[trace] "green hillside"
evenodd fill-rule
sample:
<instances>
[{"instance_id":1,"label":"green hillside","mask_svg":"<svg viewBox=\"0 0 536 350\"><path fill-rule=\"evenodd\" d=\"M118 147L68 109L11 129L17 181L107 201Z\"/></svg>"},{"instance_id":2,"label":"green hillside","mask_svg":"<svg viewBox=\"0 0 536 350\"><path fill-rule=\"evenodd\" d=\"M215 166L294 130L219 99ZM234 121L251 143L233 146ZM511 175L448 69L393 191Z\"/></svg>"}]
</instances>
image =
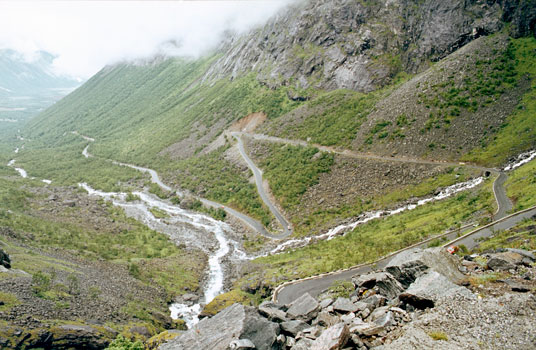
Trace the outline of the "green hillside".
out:
<instances>
[{"instance_id":1,"label":"green hillside","mask_svg":"<svg viewBox=\"0 0 536 350\"><path fill-rule=\"evenodd\" d=\"M366 94L345 90L323 91L319 89L298 90L287 86L272 88L258 82L254 74L247 74L234 79L204 80L205 73L220 56L214 55L197 60L169 59L141 64L121 64L105 68L80 88L35 118L23 132L30 141L17 160L31 175L54 179L66 184L87 181L103 189L117 188L118 180L124 183L135 173L105 161L109 159L152 167L162 173L166 181L219 202L228 204L267 223L271 220L254 187L248 180L251 175L248 169L230 160L230 139L217 151L206 154L203 150L235 121L253 112L264 111L269 119L257 130L271 135L306 140L316 143L387 155L398 153L403 156L436 160L469 161L484 165L497 165L523 150L533 147L536 139L533 99L535 38L511 39L502 33L476 40L418 75L401 77L385 88ZM344 201L330 205L323 204L314 210L304 209L302 198L310 198L309 188L322 185L341 166L333 163L321 171L327 174L314 181L308 176L288 181L290 174L298 174L305 151L296 151L292 162L277 171L277 148L259 160L261 167L266 167L268 181L280 203L300 219L294 221L297 231L308 232L320 216L328 228L335 220L354 215L372 206L366 202L395 190L407 193L396 200L402 201L416 194L411 189L426 178L415 178L403 184L394 176L388 176L383 190L373 192L365 190L346 197ZM70 133L75 130L96 140L89 149L95 158L85 159L80 155L87 142ZM430 173L427 183L437 183L436 173ZM353 186L355 178L349 177L343 187ZM304 101L293 99L296 93L309 99ZM443 185L453 184L457 179L453 177ZM422 195L433 192L436 188L430 187ZM296 209L286 207L291 201Z\"/></svg>"}]
</instances>

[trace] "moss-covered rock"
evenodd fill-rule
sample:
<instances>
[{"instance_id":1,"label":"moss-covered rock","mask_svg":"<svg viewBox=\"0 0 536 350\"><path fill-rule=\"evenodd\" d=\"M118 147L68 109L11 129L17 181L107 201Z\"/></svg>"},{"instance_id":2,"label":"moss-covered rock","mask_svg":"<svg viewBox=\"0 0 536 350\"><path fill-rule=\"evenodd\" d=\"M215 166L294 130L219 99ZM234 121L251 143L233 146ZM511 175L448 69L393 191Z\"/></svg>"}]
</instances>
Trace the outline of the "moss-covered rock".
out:
<instances>
[{"instance_id":1,"label":"moss-covered rock","mask_svg":"<svg viewBox=\"0 0 536 350\"><path fill-rule=\"evenodd\" d=\"M217 297L204 307L199 317L210 317L215 315L222 310L236 303L239 303L245 305L252 305L252 301L250 297L248 297L247 293L235 289L223 294L218 295Z\"/></svg>"}]
</instances>

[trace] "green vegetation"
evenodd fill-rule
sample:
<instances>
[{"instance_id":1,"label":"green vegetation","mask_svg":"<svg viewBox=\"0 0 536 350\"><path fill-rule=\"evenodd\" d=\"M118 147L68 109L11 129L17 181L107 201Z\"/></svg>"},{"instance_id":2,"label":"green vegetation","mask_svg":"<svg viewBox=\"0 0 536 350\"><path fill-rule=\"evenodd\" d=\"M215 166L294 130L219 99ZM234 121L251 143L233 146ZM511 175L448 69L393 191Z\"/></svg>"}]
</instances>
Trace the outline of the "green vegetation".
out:
<instances>
[{"instance_id":1,"label":"green vegetation","mask_svg":"<svg viewBox=\"0 0 536 350\"><path fill-rule=\"evenodd\" d=\"M60 147L37 149L31 149L31 143L26 144L25 149L20 151L17 157L17 165L27 170L29 176L34 176L41 179L52 179L55 185L70 185L85 182L98 189L108 191L121 191L120 183L125 183L130 180L134 180L141 179L144 175L140 172L130 168L119 166L98 157L84 158L81 153L85 145L80 137L69 133L62 138L70 144Z\"/></svg>"},{"instance_id":2,"label":"green vegetation","mask_svg":"<svg viewBox=\"0 0 536 350\"><path fill-rule=\"evenodd\" d=\"M269 224L271 216L268 210L262 203L256 189L254 184L249 183L248 178L241 173L240 169L226 161L224 157L226 146L208 154L198 157L179 161L173 165L172 173L181 188L187 189L214 201L230 206L249 214L258 219L265 225ZM201 210L203 207L199 201L197 207L190 207L190 209ZM222 213L215 212L216 215L222 217Z\"/></svg>"},{"instance_id":3,"label":"green vegetation","mask_svg":"<svg viewBox=\"0 0 536 350\"><path fill-rule=\"evenodd\" d=\"M259 167L263 169L265 177L270 184L271 191L280 200L283 207L290 209L298 205L302 196L308 188L318 183L318 180L321 173L329 172L334 160L333 154L321 152L316 148L286 145L287 146L275 145L269 145L269 155L260 162Z\"/></svg>"},{"instance_id":4,"label":"green vegetation","mask_svg":"<svg viewBox=\"0 0 536 350\"><path fill-rule=\"evenodd\" d=\"M110 343L106 350L144 350L145 348L141 341L136 341L134 342L120 334L121 335L118 335L116 339Z\"/></svg>"},{"instance_id":5,"label":"green vegetation","mask_svg":"<svg viewBox=\"0 0 536 350\"><path fill-rule=\"evenodd\" d=\"M3 303L0 307L0 312L4 312L9 311L12 307L17 305L21 303L20 302L14 294L8 293L0 291L0 299Z\"/></svg>"},{"instance_id":6,"label":"green vegetation","mask_svg":"<svg viewBox=\"0 0 536 350\"><path fill-rule=\"evenodd\" d=\"M498 232L495 235L480 242L477 251L482 252L487 250L491 250L499 248L516 248L531 251L536 250L536 219L527 219L508 230Z\"/></svg>"},{"instance_id":7,"label":"green vegetation","mask_svg":"<svg viewBox=\"0 0 536 350\"><path fill-rule=\"evenodd\" d=\"M240 303L246 305L255 305L256 303L250 294L249 294L237 289L234 289L226 293L221 294L217 296L208 304L204 308L201 315L208 316L213 316L222 310L236 303Z\"/></svg>"},{"instance_id":8,"label":"green vegetation","mask_svg":"<svg viewBox=\"0 0 536 350\"><path fill-rule=\"evenodd\" d=\"M167 199L171 197L172 193L161 188L158 184L154 183L151 183L149 187L149 192L153 194L154 194L161 199Z\"/></svg>"},{"instance_id":9,"label":"green vegetation","mask_svg":"<svg viewBox=\"0 0 536 350\"><path fill-rule=\"evenodd\" d=\"M521 210L536 205L536 160L534 160L516 169L510 173L505 184L506 190L508 197L512 199L514 203L514 211Z\"/></svg>"},{"instance_id":10,"label":"green vegetation","mask_svg":"<svg viewBox=\"0 0 536 350\"><path fill-rule=\"evenodd\" d=\"M520 81L529 80L529 86L519 105L512 115L510 115L493 137L483 146L473 150L463 158L468 161L492 165L499 165L504 163L510 156L518 154L527 149L535 146L536 132L536 38L531 37L511 40L511 44L502 59L494 63L496 72L492 75L497 82L502 79L505 83L500 83L496 91L501 91L513 84L520 84Z\"/></svg>"},{"instance_id":11,"label":"green vegetation","mask_svg":"<svg viewBox=\"0 0 536 350\"><path fill-rule=\"evenodd\" d=\"M148 210L153 214L153 215L155 218L160 219L168 218L169 216L166 212L158 208L154 207L153 207Z\"/></svg>"},{"instance_id":12,"label":"green vegetation","mask_svg":"<svg viewBox=\"0 0 536 350\"><path fill-rule=\"evenodd\" d=\"M424 88L431 89L433 93L419 93L418 103L425 105L431 111L430 117L421 132L427 131L433 128L449 127L454 118L458 117L463 111L476 112L480 107L484 107L492 103L506 91L514 87L517 83L517 77L514 46L511 42L497 59L476 59L466 70L475 74L465 77L462 82L456 75L451 75L444 81Z\"/></svg>"},{"instance_id":13,"label":"green vegetation","mask_svg":"<svg viewBox=\"0 0 536 350\"><path fill-rule=\"evenodd\" d=\"M348 267L358 264L372 261L391 252L423 240L469 220L475 215L486 213L493 204L494 198L487 186L480 190L462 193L454 197L422 206L410 211L378 220L373 220L358 226L352 231L344 236L327 241L323 241L306 247L293 250L286 253L256 259L253 261L263 267L263 280L266 285L272 285L272 278L293 279L299 277L304 277Z\"/></svg>"},{"instance_id":14,"label":"green vegetation","mask_svg":"<svg viewBox=\"0 0 536 350\"><path fill-rule=\"evenodd\" d=\"M444 332L438 331L432 331L434 332L429 332L428 334L433 340L437 341L441 340L446 341L448 341L448 337Z\"/></svg>"},{"instance_id":15,"label":"green vegetation","mask_svg":"<svg viewBox=\"0 0 536 350\"><path fill-rule=\"evenodd\" d=\"M328 288L328 293L331 297L335 298L340 297L349 298L351 294L355 291L355 287L351 281L336 281L333 285Z\"/></svg>"},{"instance_id":16,"label":"green vegetation","mask_svg":"<svg viewBox=\"0 0 536 350\"><path fill-rule=\"evenodd\" d=\"M293 123L288 123L285 119L272 121L274 125L267 132L272 135L295 139L310 140L311 142L324 145L328 145L349 146L361 124L365 121L367 116L370 112L378 99L378 93L373 93L365 94L342 89L324 93L290 114L303 115L307 116L299 124Z\"/></svg>"}]
</instances>

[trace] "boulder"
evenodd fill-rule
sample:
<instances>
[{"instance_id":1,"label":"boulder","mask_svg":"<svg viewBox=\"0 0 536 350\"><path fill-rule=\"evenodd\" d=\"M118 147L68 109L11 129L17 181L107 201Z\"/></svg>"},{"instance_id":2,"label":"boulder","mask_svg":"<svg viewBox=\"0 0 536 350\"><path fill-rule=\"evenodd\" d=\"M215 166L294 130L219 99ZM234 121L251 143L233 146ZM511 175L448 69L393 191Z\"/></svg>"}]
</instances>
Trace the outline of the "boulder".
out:
<instances>
[{"instance_id":1,"label":"boulder","mask_svg":"<svg viewBox=\"0 0 536 350\"><path fill-rule=\"evenodd\" d=\"M321 309L324 309L331 305L333 303L333 299L329 298L321 300L319 305Z\"/></svg>"},{"instance_id":2,"label":"boulder","mask_svg":"<svg viewBox=\"0 0 536 350\"><path fill-rule=\"evenodd\" d=\"M382 315L376 318L373 322L378 325L384 327L388 327L394 325L396 322L393 314L391 311L387 311Z\"/></svg>"},{"instance_id":3,"label":"boulder","mask_svg":"<svg viewBox=\"0 0 536 350\"><path fill-rule=\"evenodd\" d=\"M326 329L311 345L310 350L336 350L341 349L345 345L348 340L350 335L349 331L347 327L344 323L339 323Z\"/></svg>"},{"instance_id":4,"label":"boulder","mask_svg":"<svg viewBox=\"0 0 536 350\"><path fill-rule=\"evenodd\" d=\"M9 256L5 251L0 248L0 266L3 266L8 269L11 268L11 261Z\"/></svg>"},{"instance_id":5,"label":"boulder","mask_svg":"<svg viewBox=\"0 0 536 350\"><path fill-rule=\"evenodd\" d=\"M355 313L351 312L351 313L346 314L342 316L341 316L340 320L344 323L346 324L351 323L354 318L356 317Z\"/></svg>"},{"instance_id":6,"label":"boulder","mask_svg":"<svg viewBox=\"0 0 536 350\"><path fill-rule=\"evenodd\" d=\"M383 331L384 327L376 324L374 323L364 323L360 324L353 325L349 328L350 333L362 336L371 336L376 335Z\"/></svg>"},{"instance_id":7,"label":"boulder","mask_svg":"<svg viewBox=\"0 0 536 350\"><path fill-rule=\"evenodd\" d=\"M385 270L391 274L402 286L404 288L406 288L428 269L426 265L420 261L410 261L401 265L388 266Z\"/></svg>"},{"instance_id":8,"label":"boulder","mask_svg":"<svg viewBox=\"0 0 536 350\"><path fill-rule=\"evenodd\" d=\"M352 303L349 299L340 297L332 304L334 310L343 313L355 312L358 311L358 307Z\"/></svg>"},{"instance_id":9,"label":"boulder","mask_svg":"<svg viewBox=\"0 0 536 350\"><path fill-rule=\"evenodd\" d=\"M322 328L318 326L311 326L301 331L297 334L296 339L306 338L311 339L313 340L317 338L321 335L323 328Z\"/></svg>"},{"instance_id":10,"label":"boulder","mask_svg":"<svg viewBox=\"0 0 536 350\"><path fill-rule=\"evenodd\" d=\"M404 288L390 273L386 272L376 272L352 278L352 280L356 288L374 289L378 293L390 299L396 298Z\"/></svg>"},{"instance_id":11,"label":"boulder","mask_svg":"<svg viewBox=\"0 0 536 350\"><path fill-rule=\"evenodd\" d=\"M511 269L515 269L516 265L520 265L523 264L523 259L527 257L525 256L513 251L507 251L505 252L490 254L488 260L487 264L487 268L496 271L507 271Z\"/></svg>"},{"instance_id":12,"label":"boulder","mask_svg":"<svg viewBox=\"0 0 536 350\"><path fill-rule=\"evenodd\" d=\"M533 253L526 250L520 249L510 248L506 248L507 251L519 254L533 261L536 261L536 257Z\"/></svg>"},{"instance_id":13,"label":"boulder","mask_svg":"<svg viewBox=\"0 0 536 350\"><path fill-rule=\"evenodd\" d=\"M310 327L310 325L302 321L298 320L293 320L289 321L283 322L280 325L282 331L294 337L301 331Z\"/></svg>"},{"instance_id":14,"label":"boulder","mask_svg":"<svg viewBox=\"0 0 536 350\"><path fill-rule=\"evenodd\" d=\"M310 294L306 293L291 303L287 312L288 316L293 319L298 319L303 321L308 322L317 316L319 308L319 304Z\"/></svg>"},{"instance_id":15,"label":"boulder","mask_svg":"<svg viewBox=\"0 0 536 350\"><path fill-rule=\"evenodd\" d=\"M266 317L270 320L277 322L282 322L287 321L286 312L281 309L281 307L269 301L266 301L262 303L258 307L260 314Z\"/></svg>"},{"instance_id":16,"label":"boulder","mask_svg":"<svg viewBox=\"0 0 536 350\"><path fill-rule=\"evenodd\" d=\"M50 329L51 337L47 337L47 341L51 342L51 348L56 349L104 349L109 344L109 340L100 332L91 326L83 325L74 325L69 324Z\"/></svg>"},{"instance_id":17,"label":"boulder","mask_svg":"<svg viewBox=\"0 0 536 350\"><path fill-rule=\"evenodd\" d=\"M340 322L340 318L338 316L334 315L329 312L325 311L321 311L313 322L313 324L317 324L321 326L328 327L332 326Z\"/></svg>"},{"instance_id":18,"label":"boulder","mask_svg":"<svg viewBox=\"0 0 536 350\"><path fill-rule=\"evenodd\" d=\"M371 311L378 307L382 306L386 304L386 298L380 295L372 295L368 297L360 301L368 305L367 309Z\"/></svg>"},{"instance_id":19,"label":"boulder","mask_svg":"<svg viewBox=\"0 0 536 350\"><path fill-rule=\"evenodd\" d=\"M389 311L389 307L388 306L384 306L376 309L371 313L368 319L370 321L374 321L377 319L382 317Z\"/></svg>"},{"instance_id":20,"label":"boulder","mask_svg":"<svg viewBox=\"0 0 536 350\"><path fill-rule=\"evenodd\" d=\"M464 279L464 275L458 270L458 262L456 258L445 251L438 247L425 249L416 248L408 250L396 255L387 265L385 269L388 271L393 271L393 266L397 266L402 270L410 274L415 273L415 279L422 275L424 267L434 270L445 276L449 280L454 283L457 283ZM402 280L405 284L406 283L403 278Z\"/></svg>"},{"instance_id":21,"label":"boulder","mask_svg":"<svg viewBox=\"0 0 536 350\"><path fill-rule=\"evenodd\" d=\"M149 331L145 326L133 326L135 327L131 327L129 330L130 333L140 335L145 338L150 338L152 335Z\"/></svg>"},{"instance_id":22,"label":"boulder","mask_svg":"<svg viewBox=\"0 0 536 350\"><path fill-rule=\"evenodd\" d=\"M422 297L415 295L407 293L403 293L399 295L399 300L407 305L411 305L415 308L423 310L427 308L432 308L435 306L435 302L433 300L426 297Z\"/></svg>"},{"instance_id":23,"label":"boulder","mask_svg":"<svg viewBox=\"0 0 536 350\"><path fill-rule=\"evenodd\" d=\"M263 350L271 350L280 349L281 347L277 342L277 337L279 334L279 325L264 318L259 314L255 308L246 306L239 304L234 304L220 312L211 318L206 318L202 320L191 329L159 347L160 350L201 349L226 350L234 340L248 339L254 344L256 349Z\"/></svg>"},{"instance_id":24,"label":"boulder","mask_svg":"<svg viewBox=\"0 0 536 350\"><path fill-rule=\"evenodd\" d=\"M292 350L310 350L313 343L313 340L307 338L303 338L299 340L298 340L292 348Z\"/></svg>"},{"instance_id":25,"label":"boulder","mask_svg":"<svg viewBox=\"0 0 536 350\"><path fill-rule=\"evenodd\" d=\"M424 308L423 306L432 307L439 298L460 295L469 298L474 298L474 295L467 288L456 285L444 276L436 271L430 270L427 273L419 277L404 293L399 296L399 299L417 308Z\"/></svg>"}]
</instances>

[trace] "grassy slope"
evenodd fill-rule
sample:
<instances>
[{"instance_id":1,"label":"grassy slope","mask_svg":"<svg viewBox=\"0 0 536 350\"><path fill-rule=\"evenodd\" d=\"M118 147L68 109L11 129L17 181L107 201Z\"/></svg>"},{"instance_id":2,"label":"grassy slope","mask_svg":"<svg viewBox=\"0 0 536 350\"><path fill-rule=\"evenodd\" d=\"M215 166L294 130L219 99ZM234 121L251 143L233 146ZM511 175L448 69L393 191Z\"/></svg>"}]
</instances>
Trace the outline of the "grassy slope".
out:
<instances>
[{"instance_id":1,"label":"grassy slope","mask_svg":"<svg viewBox=\"0 0 536 350\"><path fill-rule=\"evenodd\" d=\"M521 210L536 205L536 161L532 161L513 171L505 184L507 190L507 194L514 202L514 211Z\"/></svg>"},{"instance_id":2,"label":"grassy slope","mask_svg":"<svg viewBox=\"0 0 536 350\"><path fill-rule=\"evenodd\" d=\"M490 136L489 142L483 147L479 147L473 150L464 158L469 161L477 162L486 164L499 165L503 163L510 157L530 148L536 147L536 38L531 37L512 40L512 49L515 60L514 68L518 79L524 77L531 79L530 87L527 93L523 97L521 102L513 114L509 116L496 135Z\"/></svg>"},{"instance_id":3,"label":"grassy slope","mask_svg":"<svg viewBox=\"0 0 536 350\"><path fill-rule=\"evenodd\" d=\"M30 174L67 183L86 181L100 188L111 189L116 182L101 181L113 177L118 181L135 176L131 170L119 169L125 173L120 173L110 165L96 159L81 159L80 152L84 146L83 142L65 133L74 130L95 138L96 142L91 145L91 153L99 157L150 166L162 172L166 178L193 190L199 190L199 166L203 167L203 187L209 191L198 191L211 199L221 201L264 221L268 220L269 214L262 204L252 183L219 153L189 161L177 161L165 156L158 155L160 151L193 133L200 139L204 134L191 129L194 123L210 128L216 123L226 124L251 112L261 110L274 117L295 107L299 103L286 99L286 89L271 90L258 84L251 75L233 81L221 80L211 86L195 84L214 57L210 57L203 60L193 62L170 59L158 64L140 66L124 65L104 69L79 89L46 111L32 122L26 130L26 134L33 140L26 145L26 149L17 157L18 161ZM228 180L235 193L229 194L226 185L221 186L222 180ZM203 144L196 145L201 149Z\"/></svg>"},{"instance_id":4,"label":"grassy slope","mask_svg":"<svg viewBox=\"0 0 536 350\"><path fill-rule=\"evenodd\" d=\"M310 138L316 142L331 145L347 146L378 101L405 84L396 84L382 92L362 94L344 90L329 92L307 92L313 99L305 103L288 100L286 87L272 90L258 84L252 74L231 81L224 79L214 82L211 86L198 82L206 69L217 57L213 56L197 61L187 61L172 59L145 65L122 65L105 69L79 89L34 120L26 131L29 137L35 140L26 146L29 151L21 153L18 160L30 173L44 178L61 179L62 183L88 181L99 187L110 189L116 185L115 179L124 180L135 174L127 169L116 169L102 162L91 164L80 158L76 150L83 148L84 144L62 134L75 129L97 139L91 147L92 153L102 157L148 165L162 172L166 178L215 200L222 201L265 221L269 215L263 207L253 185L248 183L248 173L240 172L222 156L221 151L215 155L196 157L183 161L177 161L159 152L194 133L195 150L200 150L210 140L198 141L212 129L214 137L232 121L254 111L266 111L270 120L264 130L302 139ZM532 138L532 94L534 88L525 97L525 107L521 107L507 124L485 142L485 148L478 159L472 154L466 158L480 163L495 163L510 155L530 146ZM508 58L496 71L491 79L465 80L466 85L478 90L482 95L490 89L485 86L504 79L506 85L494 89L494 94L500 94L524 74L532 74L534 59L530 54L534 48L534 39L515 39L513 43L513 52L516 72L512 77L512 59ZM443 93L442 88L436 87L438 113L446 126L455 116L457 108L471 112L474 102L467 96L468 92L461 88ZM403 139L404 129L415 127L410 116L397 117L395 121L388 123L373 135L371 142ZM303 186L308 187L313 183L307 179L288 186L279 197L296 199ZM269 171L272 185L286 181L288 177ZM431 96L420 97L424 101L433 105L435 100ZM511 137L520 130L525 130L521 138ZM234 190L230 192L226 186L227 181ZM195 129L202 124L207 131ZM204 176L198 175L201 167ZM505 79L501 78L503 73L508 75Z\"/></svg>"}]
</instances>

